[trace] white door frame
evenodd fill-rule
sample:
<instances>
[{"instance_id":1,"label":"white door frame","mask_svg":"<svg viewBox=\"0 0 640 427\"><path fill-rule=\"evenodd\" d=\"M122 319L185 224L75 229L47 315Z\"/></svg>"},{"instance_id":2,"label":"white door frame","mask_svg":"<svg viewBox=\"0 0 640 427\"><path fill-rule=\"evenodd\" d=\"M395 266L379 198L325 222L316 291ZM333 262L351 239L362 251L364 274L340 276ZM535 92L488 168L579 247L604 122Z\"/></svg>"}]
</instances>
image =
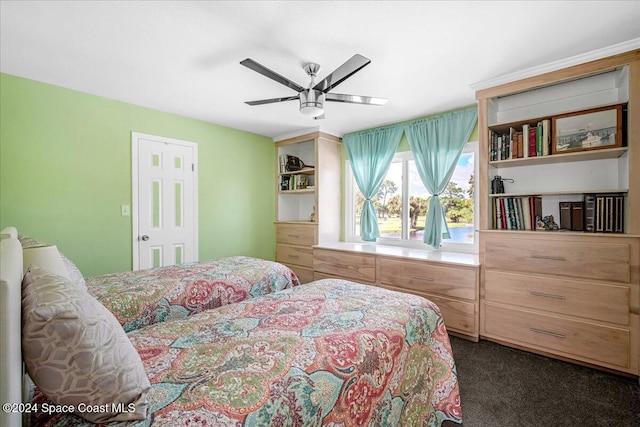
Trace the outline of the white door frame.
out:
<instances>
[{"instance_id":1,"label":"white door frame","mask_svg":"<svg viewBox=\"0 0 640 427\"><path fill-rule=\"evenodd\" d=\"M139 170L139 154L139 139L149 139L169 144L184 146L192 148L194 156L193 159L194 176L193 185L193 223L194 259L199 260L198 247L198 165L198 147L196 143L192 142L163 137L136 132L131 132L132 150L132 207L131 211L132 215L132 240L133 270L138 270L140 261L139 246L139 234L138 225L139 221L138 214L138 190L139 182L138 178Z\"/></svg>"}]
</instances>

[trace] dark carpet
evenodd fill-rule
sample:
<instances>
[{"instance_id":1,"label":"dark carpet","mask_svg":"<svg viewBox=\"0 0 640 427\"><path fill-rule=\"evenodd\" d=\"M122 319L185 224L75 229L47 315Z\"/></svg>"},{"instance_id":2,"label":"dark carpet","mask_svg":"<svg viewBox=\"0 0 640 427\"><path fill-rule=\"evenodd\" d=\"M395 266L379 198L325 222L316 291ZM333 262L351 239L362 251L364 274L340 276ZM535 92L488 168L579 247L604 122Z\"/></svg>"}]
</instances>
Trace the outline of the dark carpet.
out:
<instances>
[{"instance_id":1,"label":"dark carpet","mask_svg":"<svg viewBox=\"0 0 640 427\"><path fill-rule=\"evenodd\" d=\"M640 387L637 379L621 376L511 348L487 341L476 343L455 337L450 337L458 372L464 427L505 427L550 426L611 427L640 426ZM448 427L456 424L444 423Z\"/></svg>"}]
</instances>

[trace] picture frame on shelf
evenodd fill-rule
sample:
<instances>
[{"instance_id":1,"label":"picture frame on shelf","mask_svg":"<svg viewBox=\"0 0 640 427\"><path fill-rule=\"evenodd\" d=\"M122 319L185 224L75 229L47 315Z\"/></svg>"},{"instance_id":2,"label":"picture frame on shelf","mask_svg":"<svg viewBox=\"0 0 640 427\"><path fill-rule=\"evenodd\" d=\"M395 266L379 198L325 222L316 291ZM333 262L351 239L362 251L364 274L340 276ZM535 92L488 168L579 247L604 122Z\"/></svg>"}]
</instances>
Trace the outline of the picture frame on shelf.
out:
<instances>
[{"instance_id":1,"label":"picture frame on shelf","mask_svg":"<svg viewBox=\"0 0 640 427\"><path fill-rule=\"evenodd\" d=\"M552 117L553 138L552 143L552 154L561 154L573 152L622 147L622 105L611 106L592 109Z\"/></svg>"}]
</instances>

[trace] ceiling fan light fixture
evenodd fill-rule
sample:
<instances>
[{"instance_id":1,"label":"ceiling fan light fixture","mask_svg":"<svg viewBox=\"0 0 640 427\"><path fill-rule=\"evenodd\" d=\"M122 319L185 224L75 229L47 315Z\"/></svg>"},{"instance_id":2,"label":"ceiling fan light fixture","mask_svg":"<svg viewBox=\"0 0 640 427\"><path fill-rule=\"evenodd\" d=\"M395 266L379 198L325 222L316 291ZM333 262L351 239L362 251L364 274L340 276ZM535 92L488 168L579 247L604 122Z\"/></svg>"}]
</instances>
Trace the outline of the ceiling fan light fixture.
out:
<instances>
[{"instance_id":1,"label":"ceiling fan light fixture","mask_svg":"<svg viewBox=\"0 0 640 427\"><path fill-rule=\"evenodd\" d=\"M387 99L356 95L340 94L331 92L335 87L370 63L372 61L359 54L356 54L340 66L318 83L314 82L320 67L317 63L308 63L303 65L303 69L311 79L309 85L305 88L249 58L242 60L240 64L276 82L296 91L298 95L245 102L253 106L295 100L300 100L299 110L304 116L316 119L324 119L324 101L369 105L384 105Z\"/></svg>"},{"instance_id":2,"label":"ceiling fan light fixture","mask_svg":"<svg viewBox=\"0 0 640 427\"><path fill-rule=\"evenodd\" d=\"M323 106L325 99L325 94L320 91L312 89L308 89L300 92L300 113L306 116L311 117L316 117L321 115L324 113Z\"/></svg>"}]
</instances>

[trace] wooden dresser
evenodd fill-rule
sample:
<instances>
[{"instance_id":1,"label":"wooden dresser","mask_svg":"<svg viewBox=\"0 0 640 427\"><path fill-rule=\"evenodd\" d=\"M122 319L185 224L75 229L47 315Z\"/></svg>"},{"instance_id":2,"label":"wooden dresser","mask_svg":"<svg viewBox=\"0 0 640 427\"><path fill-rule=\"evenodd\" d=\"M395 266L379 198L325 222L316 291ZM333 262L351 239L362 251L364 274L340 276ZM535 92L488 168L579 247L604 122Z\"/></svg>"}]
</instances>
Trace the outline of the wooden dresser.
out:
<instances>
[{"instance_id":1,"label":"wooden dresser","mask_svg":"<svg viewBox=\"0 0 640 427\"><path fill-rule=\"evenodd\" d=\"M640 57L640 48L562 68L557 64L543 68L548 71L495 85L495 80L475 85L478 104L479 154L478 190L480 259L482 266L480 300L481 337L542 354L631 375L640 375L640 291ZM611 114L614 120L609 123L616 130L606 136L608 143L593 145L587 140L592 132L601 131L608 125L594 121L592 116ZM564 214L566 205L584 207L584 215L575 223ZM522 141L526 130L532 144L527 152L503 150ZM510 178L502 192L494 194L492 183L499 177ZM554 217L562 230L535 222ZM545 138L545 123L551 122L550 138ZM527 207L534 212L530 222L525 212ZM539 139L535 128L543 129Z\"/></svg>"},{"instance_id":2,"label":"wooden dresser","mask_svg":"<svg viewBox=\"0 0 640 427\"><path fill-rule=\"evenodd\" d=\"M313 281L313 247L317 242L317 224L313 223L293 222L289 223L285 222L276 223L276 261L286 265L294 271L302 283L307 283Z\"/></svg>"},{"instance_id":3,"label":"wooden dresser","mask_svg":"<svg viewBox=\"0 0 640 427\"><path fill-rule=\"evenodd\" d=\"M640 238L610 235L602 236L554 233L528 233L525 237L487 232L483 239L484 265L483 297L481 307L481 336L531 350L634 374L638 374L638 333L640 246Z\"/></svg>"},{"instance_id":4,"label":"wooden dresser","mask_svg":"<svg viewBox=\"0 0 640 427\"><path fill-rule=\"evenodd\" d=\"M313 280L313 263L312 258L313 246L326 240L333 241L338 239L340 227L340 198L335 196L341 192L340 173L340 141L338 137L321 132L311 133L277 141L275 157L276 171L276 261L285 264L295 272L303 284ZM288 166L288 160L294 158L305 164L302 169Z\"/></svg>"},{"instance_id":5,"label":"wooden dresser","mask_svg":"<svg viewBox=\"0 0 640 427\"><path fill-rule=\"evenodd\" d=\"M313 252L313 267L315 280L326 278L340 278L378 286L397 291L420 295L436 303L440 309L448 331L457 335L477 341L479 334L479 264L477 255L410 249L400 247L365 244L337 243L338 244L315 246Z\"/></svg>"}]
</instances>

